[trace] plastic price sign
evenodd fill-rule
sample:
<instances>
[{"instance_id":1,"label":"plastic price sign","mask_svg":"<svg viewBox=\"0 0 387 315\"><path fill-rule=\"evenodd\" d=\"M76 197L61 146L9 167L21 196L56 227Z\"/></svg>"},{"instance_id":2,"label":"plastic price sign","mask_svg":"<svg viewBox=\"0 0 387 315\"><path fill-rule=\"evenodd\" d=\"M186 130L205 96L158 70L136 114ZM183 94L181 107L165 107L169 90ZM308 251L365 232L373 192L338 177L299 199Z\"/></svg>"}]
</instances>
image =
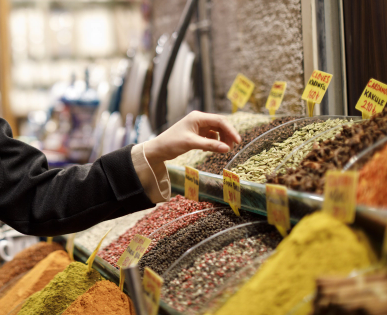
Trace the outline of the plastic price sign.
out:
<instances>
[{"instance_id":1,"label":"plastic price sign","mask_svg":"<svg viewBox=\"0 0 387 315\"><path fill-rule=\"evenodd\" d=\"M151 239L145 237L138 234L136 234L116 264L120 267L128 267L128 266L137 264L143 255L150 244L151 243Z\"/></svg>"},{"instance_id":2,"label":"plastic price sign","mask_svg":"<svg viewBox=\"0 0 387 315\"><path fill-rule=\"evenodd\" d=\"M223 193L224 201L228 203L233 210L237 216L240 216L239 210L241 206L240 184L240 180L239 175L225 169L223 169Z\"/></svg>"},{"instance_id":3,"label":"plastic price sign","mask_svg":"<svg viewBox=\"0 0 387 315\"><path fill-rule=\"evenodd\" d=\"M287 86L287 82L281 81L275 81L272 87L268 98L265 107L269 110L269 114L271 115L275 115L275 113L279 108L282 102L285 92Z\"/></svg>"},{"instance_id":4,"label":"plastic price sign","mask_svg":"<svg viewBox=\"0 0 387 315\"><path fill-rule=\"evenodd\" d=\"M243 75L239 73L233 83L230 89L227 94L227 98L232 102L233 110L231 111L235 112L236 111L238 107L243 108L249 99L254 89L255 85L253 82Z\"/></svg>"},{"instance_id":5,"label":"plastic price sign","mask_svg":"<svg viewBox=\"0 0 387 315\"><path fill-rule=\"evenodd\" d=\"M387 100L387 85L374 79L370 79L362 94L357 103L355 108L362 112L362 118L367 119L373 115L382 112L386 104Z\"/></svg>"},{"instance_id":6,"label":"plastic price sign","mask_svg":"<svg viewBox=\"0 0 387 315\"><path fill-rule=\"evenodd\" d=\"M186 166L185 167L185 197L190 200L199 201L199 171L193 168Z\"/></svg>"},{"instance_id":7,"label":"plastic price sign","mask_svg":"<svg viewBox=\"0 0 387 315\"><path fill-rule=\"evenodd\" d=\"M74 261L73 250L74 252L74 242L76 234L77 233L73 233L68 236L66 244L66 250L68 253L71 260Z\"/></svg>"},{"instance_id":8,"label":"plastic price sign","mask_svg":"<svg viewBox=\"0 0 387 315\"><path fill-rule=\"evenodd\" d=\"M329 213L344 223L353 223L355 218L356 198L356 192L358 181L358 172L354 171L343 172L339 171L327 171L325 178L324 197L323 210Z\"/></svg>"},{"instance_id":9,"label":"plastic price sign","mask_svg":"<svg viewBox=\"0 0 387 315\"><path fill-rule=\"evenodd\" d=\"M143 280L144 296L147 312L148 315L157 315L159 306L161 293L161 289L163 284L163 279L151 269L145 266Z\"/></svg>"},{"instance_id":10,"label":"plastic price sign","mask_svg":"<svg viewBox=\"0 0 387 315\"><path fill-rule=\"evenodd\" d=\"M309 117L312 117L314 109L315 104L320 104L327 90L333 76L333 75L318 70L314 70L312 74L302 95L302 99L307 101L308 113Z\"/></svg>"},{"instance_id":11,"label":"plastic price sign","mask_svg":"<svg viewBox=\"0 0 387 315\"><path fill-rule=\"evenodd\" d=\"M274 225L283 237L287 236L287 232L290 228L290 221L288 201L287 190L285 186L280 185L266 184L266 200L268 223Z\"/></svg>"},{"instance_id":12,"label":"plastic price sign","mask_svg":"<svg viewBox=\"0 0 387 315\"><path fill-rule=\"evenodd\" d=\"M86 263L88 265L88 269L89 273L91 271L94 260L98 252L103 241L111 230L112 229L111 227L101 239L97 245L95 249L89 257Z\"/></svg>"}]
</instances>

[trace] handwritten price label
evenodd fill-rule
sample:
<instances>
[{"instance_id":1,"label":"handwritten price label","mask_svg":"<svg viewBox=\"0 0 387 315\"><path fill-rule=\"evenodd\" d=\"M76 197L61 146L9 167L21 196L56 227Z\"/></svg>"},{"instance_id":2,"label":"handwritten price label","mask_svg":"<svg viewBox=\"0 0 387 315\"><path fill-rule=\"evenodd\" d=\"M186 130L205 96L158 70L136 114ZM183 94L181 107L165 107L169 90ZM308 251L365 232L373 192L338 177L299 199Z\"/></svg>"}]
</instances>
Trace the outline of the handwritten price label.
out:
<instances>
[{"instance_id":1,"label":"handwritten price label","mask_svg":"<svg viewBox=\"0 0 387 315\"><path fill-rule=\"evenodd\" d=\"M366 87L358 101L355 108L363 113L363 117L367 118L378 113L382 112L386 104L387 100L387 85L378 81L374 79L370 79Z\"/></svg>"},{"instance_id":2,"label":"handwritten price label","mask_svg":"<svg viewBox=\"0 0 387 315\"><path fill-rule=\"evenodd\" d=\"M279 232L285 237L287 235L287 231L290 229L290 221L288 201L287 190L285 186L278 185L266 184L266 197L267 209L268 223L276 226Z\"/></svg>"},{"instance_id":3,"label":"handwritten price label","mask_svg":"<svg viewBox=\"0 0 387 315\"><path fill-rule=\"evenodd\" d=\"M130 243L127 248L121 256L117 263L118 266L122 268L123 267L128 267L128 266L137 264L138 262L144 254L151 242L151 239L145 237L140 235L136 234L133 239Z\"/></svg>"},{"instance_id":4,"label":"handwritten price label","mask_svg":"<svg viewBox=\"0 0 387 315\"><path fill-rule=\"evenodd\" d=\"M303 100L310 101L314 103L320 104L327 90L333 76L333 75L326 73L321 71L315 70L312 74L303 93L302 98Z\"/></svg>"},{"instance_id":5,"label":"handwritten price label","mask_svg":"<svg viewBox=\"0 0 387 315\"><path fill-rule=\"evenodd\" d=\"M199 171L193 168L186 166L185 169L185 197L190 200L199 201Z\"/></svg>"},{"instance_id":6,"label":"handwritten price label","mask_svg":"<svg viewBox=\"0 0 387 315\"><path fill-rule=\"evenodd\" d=\"M356 192L358 180L358 172L350 171L342 173L341 171L327 171L325 179L324 197L323 210L329 213L338 219L345 223L353 223L355 218L356 198Z\"/></svg>"},{"instance_id":7,"label":"handwritten price label","mask_svg":"<svg viewBox=\"0 0 387 315\"><path fill-rule=\"evenodd\" d=\"M254 89L255 85L255 84L242 74L238 74L231 87L229 91L228 90L227 98L232 102L233 106L236 106L240 108L243 108L249 99Z\"/></svg>"},{"instance_id":8,"label":"handwritten price label","mask_svg":"<svg viewBox=\"0 0 387 315\"><path fill-rule=\"evenodd\" d=\"M282 102L285 92L287 86L287 82L281 81L275 81L272 87L268 98L266 103L266 107L269 111L270 115L274 115L275 113L279 108Z\"/></svg>"},{"instance_id":9,"label":"handwritten price label","mask_svg":"<svg viewBox=\"0 0 387 315\"><path fill-rule=\"evenodd\" d=\"M240 180L239 175L225 169L223 169L223 193L224 201L228 203L233 210L237 216L240 216L239 210L241 206L240 184Z\"/></svg>"},{"instance_id":10,"label":"handwritten price label","mask_svg":"<svg viewBox=\"0 0 387 315\"><path fill-rule=\"evenodd\" d=\"M161 288L163 283L163 279L151 269L145 266L144 273L143 284L145 301L146 303L147 315L157 315L159 306L161 292Z\"/></svg>"}]
</instances>

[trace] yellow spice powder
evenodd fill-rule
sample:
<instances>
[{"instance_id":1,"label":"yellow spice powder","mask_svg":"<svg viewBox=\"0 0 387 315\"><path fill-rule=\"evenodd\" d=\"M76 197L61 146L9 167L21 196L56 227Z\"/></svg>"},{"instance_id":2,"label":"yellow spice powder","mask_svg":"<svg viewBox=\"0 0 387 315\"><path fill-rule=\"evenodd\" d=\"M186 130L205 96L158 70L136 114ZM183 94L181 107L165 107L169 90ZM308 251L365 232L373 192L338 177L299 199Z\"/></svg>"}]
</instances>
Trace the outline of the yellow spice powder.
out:
<instances>
[{"instance_id":1,"label":"yellow spice powder","mask_svg":"<svg viewBox=\"0 0 387 315\"><path fill-rule=\"evenodd\" d=\"M315 279L321 275L346 275L355 269L365 268L376 261L376 257L367 238L362 233L356 232L346 225L327 214L321 212L317 212L302 219L296 226L288 237L283 240L277 248L277 251L248 282L217 311L215 315L232 315L237 314L266 315L286 314L306 296L315 290Z\"/></svg>"}]
</instances>

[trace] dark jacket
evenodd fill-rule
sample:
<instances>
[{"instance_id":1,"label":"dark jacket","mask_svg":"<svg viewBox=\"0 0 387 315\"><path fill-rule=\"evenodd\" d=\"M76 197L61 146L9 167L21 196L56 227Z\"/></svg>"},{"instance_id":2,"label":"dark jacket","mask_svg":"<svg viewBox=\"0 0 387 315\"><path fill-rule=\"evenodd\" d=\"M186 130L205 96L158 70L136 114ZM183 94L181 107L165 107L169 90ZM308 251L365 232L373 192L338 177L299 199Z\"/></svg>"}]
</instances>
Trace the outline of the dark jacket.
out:
<instances>
[{"instance_id":1,"label":"dark jacket","mask_svg":"<svg viewBox=\"0 0 387 315\"><path fill-rule=\"evenodd\" d=\"M150 208L154 206L146 195L134 168L131 157L131 146L125 147L102 157L92 164L80 166L74 166L67 169L49 169L45 155L40 151L20 141L13 139L11 128L5 120L0 117L0 220L4 222L22 233L40 236L52 236L76 232L86 229L102 221L113 219L140 210Z\"/></svg>"}]
</instances>

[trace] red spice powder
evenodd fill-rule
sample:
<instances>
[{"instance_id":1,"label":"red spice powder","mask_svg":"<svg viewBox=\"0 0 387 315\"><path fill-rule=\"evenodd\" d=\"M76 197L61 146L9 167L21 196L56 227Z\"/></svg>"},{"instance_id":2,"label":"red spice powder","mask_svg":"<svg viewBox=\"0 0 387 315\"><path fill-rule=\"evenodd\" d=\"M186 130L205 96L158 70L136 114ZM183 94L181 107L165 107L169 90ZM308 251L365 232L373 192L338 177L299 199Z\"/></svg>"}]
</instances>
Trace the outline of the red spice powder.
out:
<instances>
[{"instance_id":1,"label":"red spice powder","mask_svg":"<svg viewBox=\"0 0 387 315\"><path fill-rule=\"evenodd\" d=\"M387 195L385 189L387 181L387 145L382 150L375 154L372 158L361 170L359 176L359 182L357 190L357 203L366 205L370 206L381 207L387 207Z\"/></svg>"}]
</instances>

